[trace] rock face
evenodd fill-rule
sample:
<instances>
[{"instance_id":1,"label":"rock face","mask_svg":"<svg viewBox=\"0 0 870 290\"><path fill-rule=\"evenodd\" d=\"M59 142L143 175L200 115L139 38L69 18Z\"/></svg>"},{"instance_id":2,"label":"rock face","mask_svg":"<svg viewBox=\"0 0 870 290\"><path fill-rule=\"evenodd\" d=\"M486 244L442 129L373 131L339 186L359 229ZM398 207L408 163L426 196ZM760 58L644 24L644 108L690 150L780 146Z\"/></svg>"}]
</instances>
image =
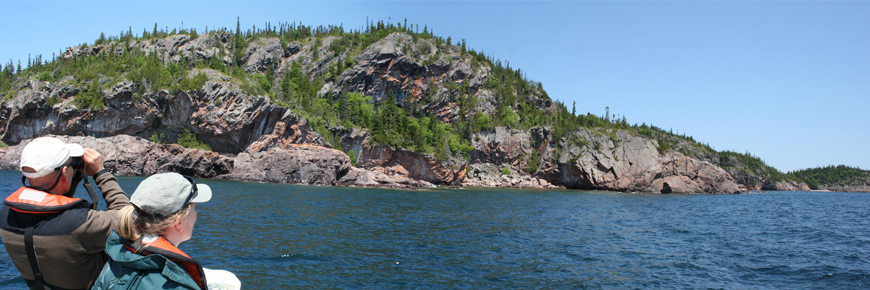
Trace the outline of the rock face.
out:
<instances>
[{"instance_id":1,"label":"rock face","mask_svg":"<svg viewBox=\"0 0 870 290\"><path fill-rule=\"evenodd\" d=\"M523 168L528 161L525 155L530 155L532 151L529 132L509 129L504 127L498 127L489 132L485 132L475 135L474 149L470 152L470 161L472 164L479 163L490 163L496 165L508 164L513 167L518 168Z\"/></svg>"},{"instance_id":2,"label":"rock face","mask_svg":"<svg viewBox=\"0 0 870 290\"><path fill-rule=\"evenodd\" d=\"M281 46L280 40L276 38L266 38L255 41L249 45L242 60L245 64L245 70L249 72L255 72L266 73L270 67L274 68L276 64L280 63L281 58L284 54L284 50Z\"/></svg>"},{"instance_id":3,"label":"rock face","mask_svg":"<svg viewBox=\"0 0 870 290\"><path fill-rule=\"evenodd\" d=\"M373 145L369 143L369 134L357 131L353 131L345 135L341 142L346 151L354 151L359 156L355 162L357 166L384 175L377 178L382 183L396 182L401 183L406 179L411 180L424 181L429 184L448 185L458 180L458 171L447 168L430 154L421 154L406 150L397 150L388 146L380 145Z\"/></svg>"},{"instance_id":4,"label":"rock face","mask_svg":"<svg viewBox=\"0 0 870 290\"><path fill-rule=\"evenodd\" d=\"M232 153L242 152L253 143L259 142L261 146L285 147L289 144L299 144L324 145L322 137L312 131L305 120L287 109L271 103L264 97L241 94L237 86L219 72L209 69L203 69L210 79L201 89L190 94L179 90L174 96L163 90L143 95L141 99L134 98L137 86L129 81L122 81L103 93L107 108L95 111L76 107L72 100L78 89L62 82L51 83L34 80L21 90L13 100L0 104L0 124L4 125L4 139L13 144L42 135L81 135L101 137L123 134L147 138L153 134L163 134L163 141L173 142L184 129L189 129L219 152ZM57 98L59 103L51 105L46 101L50 98Z\"/></svg>"},{"instance_id":5,"label":"rock face","mask_svg":"<svg viewBox=\"0 0 870 290\"><path fill-rule=\"evenodd\" d=\"M462 186L477 187L502 187L525 188L553 189L560 188L564 188L564 186L555 185L546 180L524 174L508 169L509 173L504 175L504 168L508 168L506 165L500 166L490 163L481 163L468 166L467 173L461 184Z\"/></svg>"},{"instance_id":6,"label":"rock face","mask_svg":"<svg viewBox=\"0 0 870 290\"><path fill-rule=\"evenodd\" d=\"M428 114L447 124L478 113L494 114L498 104L497 92L484 86L492 75L492 68L462 53L459 47L394 32L359 52L335 50L334 42L343 40L332 36L317 40L295 41L283 45L278 38L260 38L250 43L241 59L247 73L275 74L268 97L243 93L250 84L213 69L195 69L188 77L203 73L209 78L202 87L192 90L160 90L126 79L110 85L101 92L106 109L79 108L74 100L83 90L71 76L52 83L33 78L14 84L15 95L0 104L0 140L19 145L0 150L0 168L16 169L21 148L32 138L57 134L67 141L99 150L104 156L107 167L122 175L146 175L170 170L200 177L300 184L410 188L436 185L595 189L636 192L711 193L732 193L741 191L732 176L715 165L717 155L688 157L674 151L659 154L656 142L624 131L579 129L555 141L546 127L519 130L502 127L472 135L473 148L466 161L450 157L441 162L430 155L370 143L367 131L357 129L329 128L344 151L332 150L306 119L279 103L291 102L280 88L279 79L291 68L300 66L303 73L325 82L317 95L336 98L343 92L358 92L379 102L391 96L407 111ZM187 60L228 65L235 61L220 49L231 46L232 34L211 32L192 39L187 34L121 44L70 48L62 57L73 58L138 49L167 63ZM523 89L524 103L549 113L558 108L538 85ZM177 145L160 145L147 140L154 138L163 143L177 143L180 134L188 130L212 147L215 152L188 149ZM460 111L459 98L472 97L478 101ZM333 67L350 67L334 75ZM354 161L343 152L353 152Z\"/></svg>"},{"instance_id":7,"label":"rock face","mask_svg":"<svg viewBox=\"0 0 870 290\"><path fill-rule=\"evenodd\" d=\"M368 170L352 167L347 155L338 150L318 146L304 145L293 145L286 148L275 148L262 152L244 152L232 158L209 151L185 148L178 145L160 145L141 138L125 135L118 135L104 138L69 136L56 136L48 135L70 143L74 143L96 150L102 154L105 167L117 175L138 176L146 176L164 172L175 172L195 177L281 183L314 185L407 188L432 187L432 183L407 178L407 172L403 175L384 171L383 169ZM0 170L18 170L21 151L32 140L27 140L18 145L0 149Z\"/></svg>"},{"instance_id":8,"label":"rock face","mask_svg":"<svg viewBox=\"0 0 870 290\"><path fill-rule=\"evenodd\" d=\"M377 167L392 168L392 170L404 173L402 174L414 179L423 180L438 184L450 184L455 178L456 173L451 170L445 168L430 154L421 154L412 152L405 150L396 150L388 146L373 146L366 144L369 146L364 146L360 158L357 162L358 166L364 168L373 168Z\"/></svg>"},{"instance_id":9,"label":"rock face","mask_svg":"<svg viewBox=\"0 0 870 290\"><path fill-rule=\"evenodd\" d=\"M633 192L657 192L690 193L739 193L740 189L727 172L705 161L701 161L670 151L663 155L658 154L654 141L632 135L623 130L603 132L581 129L560 141L562 152L556 152L545 146L543 163L534 175L569 188L600 189Z\"/></svg>"},{"instance_id":10,"label":"rock face","mask_svg":"<svg viewBox=\"0 0 870 290\"><path fill-rule=\"evenodd\" d=\"M663 164L663 170L652 182L649 188L653 192L661 192L664 188L665 183L669 184L670 192L677 193L695 193L699 192L714 193L739 193L740 190L729 174L720 168L713 165L706 161L701 161L683 156L682 154L674 152L669 152L660 159Z\"/></svg>"},{"instance_id":11,"label":"rock face","mask_svg":"<svg viewBox=\"0 0 870 290\"><path fill-rule=\"evenodd\" d=\"M418 38L402 33L393 33L369 46L356 59L356 65L345 71L333 82L327 83L321 91L322 94L336 96L342 92L359 92L366 96L372 96L375 102L380 102L392 92L399 106L420 105L422 110L431 112L441 120L445 122L458 120L459 109L455 102L460 92L447 89L450 85L468 85L466 93L475 96L481 100L469 114L479 111L491 115L495 110L494 104L496 100L492 92L482 86L491 75L489 66L474 68L470 59L462 57L458 46L445 44L437 45L431 40ZM556 107L550 100L541 96L541 92L534 89L530 97L540 109L552 110ZM325 39L323 47L328 45Z\"/></svg>"}]
</instances>

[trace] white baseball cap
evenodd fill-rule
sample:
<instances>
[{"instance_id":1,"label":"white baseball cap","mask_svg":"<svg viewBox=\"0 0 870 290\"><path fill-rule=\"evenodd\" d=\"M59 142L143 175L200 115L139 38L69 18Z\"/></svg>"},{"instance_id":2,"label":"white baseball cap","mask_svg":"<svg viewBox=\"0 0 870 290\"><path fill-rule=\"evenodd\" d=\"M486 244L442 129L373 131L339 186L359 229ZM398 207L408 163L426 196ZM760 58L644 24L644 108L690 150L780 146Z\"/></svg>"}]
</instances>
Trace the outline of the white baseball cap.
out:
<instances>
[{"instance_id":1,"label":"white baseball cap","mask_svg":"<svg viewBox=\"0 0 870 290\"><path fill-rule=\"evenodd\" d=\"M70 157L81 157L84 152L83 147L77 144L68 144L58 139L51 137L42 137L34 140L27 144L22 152L19 169L26 178L39 178L47 175L67 163ZM25 171L25 166L35 171Z\"/></svg>"},{"instance_id":2,"label":"white baseball cap","mask_svg":"<svg viewBox=\"0 0 870 290\"><path fill-rule=\"evenodd\" d=\"M165 217L179 211L188 203L203 203L209 201L212 195L210 187L205 184L196 184L192 178L181 175L177 173L162 173L150 176L141 182L132 195L130 201L139 209L149 214L159 213Z\"/></svg>"}]
</instances>

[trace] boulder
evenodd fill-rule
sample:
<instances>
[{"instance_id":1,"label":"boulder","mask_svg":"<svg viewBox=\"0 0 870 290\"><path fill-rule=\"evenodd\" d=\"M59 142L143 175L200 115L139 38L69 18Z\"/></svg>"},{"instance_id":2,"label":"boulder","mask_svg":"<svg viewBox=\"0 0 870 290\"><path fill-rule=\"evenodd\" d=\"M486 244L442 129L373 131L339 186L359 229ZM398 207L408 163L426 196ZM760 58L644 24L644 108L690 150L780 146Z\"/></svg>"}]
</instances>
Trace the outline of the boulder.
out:
<instances>
[{"instance_id":1,"label":"boulder","mask_svg":"<svg viewBox=\"0 0 870 290\"><path fill-rule=\"evenodd\" d=\"M388 146L380 145L371 145L366 142L362 147L357 163L357 167L373 170L380 168L392 168L396 174L409 177L416 180L420 180L435 184L446 185L452 183L457 177L457 172L445 167L430 154L421 154L406 150L397 150ZM396 171L399 167L402 170Z\"/></svg>"},{"instance_id":2,"label":"boulder","mask_svg":"<svg viewBox=\"0 0 870 290\"><path fill-rule=\"evenodd\" d=\"M632 135L624 130L597 130L581 129L571 133L560 141L561 154L550 150L545 151L539 170L536 175L557 184L572 188L610 190L632 192L656 192L669 191L675 193L735 193L741 191L729 174L720 168L708 162L686 157L679 153L670 151L660 156L654 142L648 139ZM666 182L668 187L663 187Z\"/></svg>"},{"instance_id":3,"label":"boulder","mask_svg":"<svg viewBox=\"0 0 870 290\"><path fill-rule=\"evenodd\" d=\"M505 164L517 170L524 167L528 161L525 157L531 154L532 150L531 138L529 132L525 131L515 130L504 127L497 127L492 130L484 132L474 135L473 140L474 149L470 152L470 161L472 164L481 163L489 163L497 165Z\"/></svg>"},{"instance_id":4,"label":"boulder","mask_svg":"<svg viewBox=\"0 0 870 290\"><path fill-rule=\"evenodd\" d=\"M322 147L306 145L297 145L284 148L273 148L265 152L246 152L238 155L235 160L235 166L230 173L219 177L226 179L266 182L317 185L339 185L339 181L351 171L350 161L343 152L333 149Z\"/></svg>"},{"instance_id":5,"label":"boulder","mask_svg":"<svg viewBox=\"0 0 870 290\"><path fill-rule=\"evenodd\" d=\"M777 181L774 186L772 190L783 191L809 191L811 190L806 183L801 183L794 181Z\"/></svg>"}]
</instances>

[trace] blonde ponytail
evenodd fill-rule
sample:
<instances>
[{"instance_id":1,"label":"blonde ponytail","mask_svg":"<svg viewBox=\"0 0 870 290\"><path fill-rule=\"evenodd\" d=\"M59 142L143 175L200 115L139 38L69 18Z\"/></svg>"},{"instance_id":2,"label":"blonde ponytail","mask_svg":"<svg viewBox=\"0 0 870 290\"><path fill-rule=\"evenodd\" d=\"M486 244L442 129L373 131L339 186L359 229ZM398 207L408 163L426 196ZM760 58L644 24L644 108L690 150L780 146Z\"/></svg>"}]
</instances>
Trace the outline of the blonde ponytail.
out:
<instances>
[{"instance_id":1,"label":"blonde ponytail","mask_svg":"<svg viewBox=\"0 0 870 290\"><path fill-rule=\"evenodd\" d=\"M140 236L137 231L135 225L136 220L137 216L133 205L127 205L119 211L119 222L118 227L119 231L119 235L125 239L133 241L133 240L137 240Z\"/></svg>"},{"instance_id":2,"label":"blonde ponytail","mask_svg":"<svg viewBox=\"0 0 870 290\"><path fill-rule=\"evenodd\" d=\"M176 220L183 222L188 216L190 212L190 203L181 210L162 219L145 216L140 216L136 211L133 205L126 206L119 211L119 225L118 223L119 234L122 238L133 241L139 239L143 234L157 236L161 235L166 229L175 224Z\"/></svg>"}]
</instances>

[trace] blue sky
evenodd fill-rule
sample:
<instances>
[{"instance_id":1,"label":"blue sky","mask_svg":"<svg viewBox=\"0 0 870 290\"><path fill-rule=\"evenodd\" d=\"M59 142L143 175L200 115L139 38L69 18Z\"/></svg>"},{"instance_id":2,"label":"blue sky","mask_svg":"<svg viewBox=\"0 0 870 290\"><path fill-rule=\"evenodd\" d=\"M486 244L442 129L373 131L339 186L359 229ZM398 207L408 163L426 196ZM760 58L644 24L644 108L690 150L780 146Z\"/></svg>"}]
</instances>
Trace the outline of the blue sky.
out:
<instances>
[{"instance_id":1,"label":"blue sky","mask_svg":"<svg viewBox=\"0 0 870 290\"><path fill-rule=\"evenodd\" d=\"M399 2L351 1L302 2L298 1L234 2L177 1L173 2L44 2L0 2L0 40L0 63L27 61L28 53L46 58L70 46L93 42L102 32L115 36L131 27L136 35L154 26L178 28L234 28L238 16L243 28L294 21L309 25L342 25L347 29L361 28L367 19L426 25L439 36L466 40L469 46L524 70L528 78L542 83L549 95L571 107L575 101L578 112L604 115L605 108L634 124L643 122L689 135L719 150L749 152L782 171L841 164L870 169L870 113L870 2L790 2L646 1L632 2L560 1Z\"/></svg>"}]
</instances>

